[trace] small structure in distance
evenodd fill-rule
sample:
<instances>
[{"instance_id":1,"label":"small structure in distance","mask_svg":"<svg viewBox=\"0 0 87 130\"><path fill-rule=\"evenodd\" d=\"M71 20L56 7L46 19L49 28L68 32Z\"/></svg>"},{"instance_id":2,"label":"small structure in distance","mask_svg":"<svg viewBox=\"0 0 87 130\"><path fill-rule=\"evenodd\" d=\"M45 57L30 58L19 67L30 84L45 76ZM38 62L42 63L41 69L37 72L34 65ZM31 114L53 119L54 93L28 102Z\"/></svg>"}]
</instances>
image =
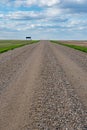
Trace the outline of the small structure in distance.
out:
<instances>
[{"instance_id":1,"label":"small structure in distance","mask_svg":"<svg viewBox=\"0 0 87 130\"><path fill-rule=\"evenodd\" d=\"M26 37L26 40L32 40L31 37Z\"/></svg>"}]
</instances>

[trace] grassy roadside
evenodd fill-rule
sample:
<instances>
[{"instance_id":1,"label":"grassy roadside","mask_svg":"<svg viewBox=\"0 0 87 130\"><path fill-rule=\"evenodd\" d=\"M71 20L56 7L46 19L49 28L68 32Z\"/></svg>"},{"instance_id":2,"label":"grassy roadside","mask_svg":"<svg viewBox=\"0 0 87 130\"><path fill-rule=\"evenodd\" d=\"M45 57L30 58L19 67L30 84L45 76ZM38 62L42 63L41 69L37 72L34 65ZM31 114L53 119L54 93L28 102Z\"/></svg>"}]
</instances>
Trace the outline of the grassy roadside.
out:
<instances>
[{"instance_id":1,"label":"grassy roadside","mask_svg":"<svg viewBox=\"0 0 87 130\"><path fill-rule=\"evenodd\" d=\"M51 41L51 42L65 46L76 49L77 50L81 50L79 51L86 52L87 54L87 47L75 45L69 44L65 44L61 42L57 41Z\"/></svg>"},{"instance_id":2,"label":"grassy roadside","mask_svg":"<svg viewBox=\"0 0 87 130\"><path fill-rule=\"evenodd\" d=\"M31 44L39 42L38 40L34 40L30 41L26 40L0 40L0 53L6 52L6 51L15 49L16 48L20 47Z\"/></svg>"}]
</instances>

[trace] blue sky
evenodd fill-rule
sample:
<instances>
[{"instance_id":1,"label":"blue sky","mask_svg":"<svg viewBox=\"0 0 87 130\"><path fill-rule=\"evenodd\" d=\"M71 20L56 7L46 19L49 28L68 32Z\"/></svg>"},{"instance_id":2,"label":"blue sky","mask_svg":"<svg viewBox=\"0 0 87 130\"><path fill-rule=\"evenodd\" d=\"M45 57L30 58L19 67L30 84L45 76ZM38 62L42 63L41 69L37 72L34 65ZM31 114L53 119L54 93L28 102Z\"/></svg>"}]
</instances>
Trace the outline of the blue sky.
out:
<instances>
[{"instance_id":1,"label":"blue sky","mask_svg":"<svg viewBox=\"0 0 87 130\"><path fill-rule=\"evenodd\" d=\"M43 0L4 0L0 2L0 39L25 39L26 36L31 36L33 40L34 39L55 39L76 40L87 40L87 0Z\"/></svg>"}]
</instances>

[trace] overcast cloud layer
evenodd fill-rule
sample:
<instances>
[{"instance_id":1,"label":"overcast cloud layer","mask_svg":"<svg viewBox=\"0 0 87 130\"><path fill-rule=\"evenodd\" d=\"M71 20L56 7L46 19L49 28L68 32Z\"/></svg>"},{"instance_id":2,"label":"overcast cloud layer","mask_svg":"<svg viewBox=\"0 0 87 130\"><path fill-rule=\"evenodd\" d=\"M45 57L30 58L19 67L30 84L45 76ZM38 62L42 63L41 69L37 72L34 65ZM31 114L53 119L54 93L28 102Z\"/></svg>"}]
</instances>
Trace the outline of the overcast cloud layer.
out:
<instances>
[{"instance_id":1,"label":"overcast cloud layer","mask_svg":"<svg viewBox=\"0 0 87 130\"><path fill-rule=\"evenodd\" d=\"M0 39L24 39L26 35L27 36L32 36L33 39L87 39L87 0L43 0L2 0L4 1L0 2Z\"/></svg>"}]
</instances>

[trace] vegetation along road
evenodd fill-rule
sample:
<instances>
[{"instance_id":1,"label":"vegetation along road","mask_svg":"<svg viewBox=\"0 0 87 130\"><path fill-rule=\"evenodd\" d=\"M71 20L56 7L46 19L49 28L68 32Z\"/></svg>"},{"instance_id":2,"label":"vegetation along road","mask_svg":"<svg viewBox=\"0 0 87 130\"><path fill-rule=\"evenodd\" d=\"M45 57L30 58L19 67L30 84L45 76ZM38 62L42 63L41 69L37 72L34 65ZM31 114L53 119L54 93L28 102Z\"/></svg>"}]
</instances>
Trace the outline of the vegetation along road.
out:
<instances>
[{"instance_id":1,"label":"vegetation along road","mask_svg":"<svg viewBox=\"0 0 87 130\"><path fill-rule=\"evenodd\" d=\"M49 42L50 41L41 41L37 43L25 46L0 54L0 130L87 130L87 53L77 50L61 45Z\"/></svg>"}]
</instances>

